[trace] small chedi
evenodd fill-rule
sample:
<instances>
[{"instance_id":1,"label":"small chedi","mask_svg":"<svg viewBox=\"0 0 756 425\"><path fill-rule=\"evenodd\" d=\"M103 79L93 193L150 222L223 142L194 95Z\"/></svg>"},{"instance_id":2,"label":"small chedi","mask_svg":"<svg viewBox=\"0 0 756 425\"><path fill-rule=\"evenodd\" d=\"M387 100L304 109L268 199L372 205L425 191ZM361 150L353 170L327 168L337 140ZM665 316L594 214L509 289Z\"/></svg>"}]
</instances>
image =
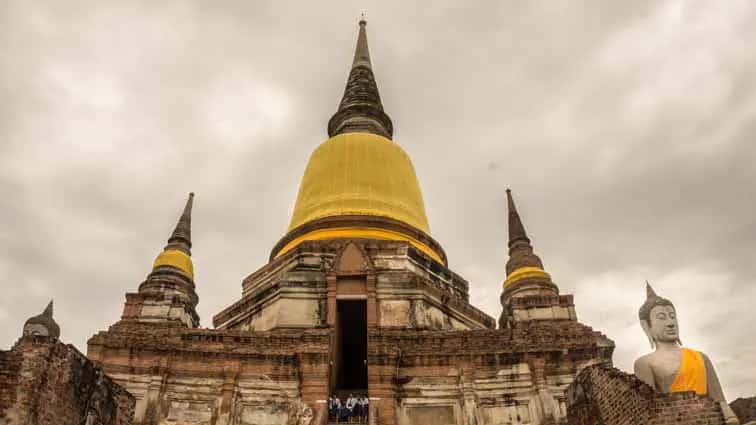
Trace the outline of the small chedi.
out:
<instances>
[{"instance_id":1,"label":"small chedi","mask_svg":"<svg viewBox=\"0 0 756 425\"><path fill-rule=\"evenodd\" d=\"M707 396L720 404L728 424L739 424L738 419L726 401L718 378L711 361L704 353L681 346L676 310L672 302L657 295L647 281L647 299L638 312L641 325L655 351L637 359L634 366L635 373L638 378L658 391L663 393L693 391L698 395Z\"/></svg>"}]
</instances>

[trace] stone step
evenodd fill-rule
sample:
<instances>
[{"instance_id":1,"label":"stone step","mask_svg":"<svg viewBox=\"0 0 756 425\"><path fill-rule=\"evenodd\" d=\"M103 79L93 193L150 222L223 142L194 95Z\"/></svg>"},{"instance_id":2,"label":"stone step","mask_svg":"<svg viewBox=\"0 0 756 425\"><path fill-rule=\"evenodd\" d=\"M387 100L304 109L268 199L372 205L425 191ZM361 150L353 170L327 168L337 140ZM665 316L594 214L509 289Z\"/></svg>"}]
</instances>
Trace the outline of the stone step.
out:
<instances>
[{"instance_id":1,"label":"stone step","mask_svg":"<svg viewBox=\"0 0 756 425\"><path fill-rule=\"evenodd\" d=\"M341 421L334 421L332 418L328 425L337 424L343 425L346 424L365 424L368 422L368 418L366 416L365 418L361 418L361 420L356 419L358 418L353 418L351 422L347 420Z\"/></svg>"},{"instance_id":2,"label":"stone step","mask_svg":"<svg viewBox=\"0 0 756 425\"><path fill-rule=\"evenodd\" d=\"M334 421L328 422L328 425L336 425L355 424L367 424L367 420L365 420L361 422L352 421L354 422L343 421L341 422L332 422Z\"/></svg>"}]
</instances>

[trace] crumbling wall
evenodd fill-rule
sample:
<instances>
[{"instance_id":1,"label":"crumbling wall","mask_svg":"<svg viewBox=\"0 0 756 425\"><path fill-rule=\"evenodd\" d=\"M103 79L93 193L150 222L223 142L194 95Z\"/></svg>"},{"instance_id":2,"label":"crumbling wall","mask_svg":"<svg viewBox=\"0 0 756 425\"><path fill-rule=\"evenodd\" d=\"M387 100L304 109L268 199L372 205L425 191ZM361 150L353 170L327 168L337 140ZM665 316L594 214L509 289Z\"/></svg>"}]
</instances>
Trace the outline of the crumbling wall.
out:
<instances>
[{"instance_id":1,"label":"crumbling wall","mask_svg":"<svg viewBox=\"0 0 756 425\"><path fill-rule=\"evenodd\" d=\"M22 358L19 352L12 350L10 351L0 351L0 424L5 424L9 421L8 417L9 409L16 404L18 389L19 374L21 366Z\"/></svg>"},{"instance_id":2,"label":"crumbling wall","mask_svg":"<svg viewBox=\"0 0 756 425\"><path fill-rule=\"evenodd\" d=\"M565 391L579 370L590 364L611 362L613 343L601 334L582 324L569 320L542 320L516 323L512 328L496 330L444 331L417 331L378 329L369 331L368 356L369 391L372 407L377 406L380 424L412 425L420 423L472 425L543 424L564 421L566 413Z\"/></svg>"},{"instance_id":3,"label":"crumbling wall","mask_svg":"<svg viewBox=\"0 0 756 425\"><path fill-rule=\"evenodd\" d=\"M131 425L135 398L116 384L74 347L45 337L23 337L11 350L0 355L0 423L4 425L70 424L103 425Z\"/></svg>"},{"instance_id":4,"label":"crumbling wall","mask_svg":"<svg viewBox=\"0 0 756 425\"><path fill-rule=\"evenodd\" d=\"M595 365L582 370L568 389L567 394L568 405L567 412L568 425L645 425L682 424L715 425L724 424L724 418L719 404L709 398L699 396L692 392L665 394L658 393L635 377L605 365Z\"/></svg>"},{"instance_id":5,"label":"crumbling wall","mask_svg":"<svg viewBox=\"0 0 756 425\"><path fill-rule=\"evenodd\" d=\"M329 329L293 330L280 330L265 332L231 330L188 329L184 327L130 322L118 324L92 337L88 343L88 355L118 383L128 390L136 399L134 425L277 425L309 424L318 415L327 417L325 401L328 396L329 349L330 333Z\"/></svg>"},{"instance_id":6,"label":"crumbling wall","mask_svg":"<svg viewBox=\"0 0 756 425\"><path fill-rule=\"evenodd\" d=\"M732 402L730 406L737 416L742 424L748 423L752 421L756 422L756 397L752 397L748 398L739 398Z\"/></svg>"}]
</instances>

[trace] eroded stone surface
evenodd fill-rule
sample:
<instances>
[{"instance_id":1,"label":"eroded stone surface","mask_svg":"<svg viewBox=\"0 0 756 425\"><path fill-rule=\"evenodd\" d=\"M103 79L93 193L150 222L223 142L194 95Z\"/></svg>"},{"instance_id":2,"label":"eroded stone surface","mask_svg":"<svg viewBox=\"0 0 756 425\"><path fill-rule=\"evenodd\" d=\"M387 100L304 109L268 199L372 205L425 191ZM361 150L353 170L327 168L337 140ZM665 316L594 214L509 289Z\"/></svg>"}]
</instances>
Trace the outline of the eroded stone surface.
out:
<instances>
[{"instance_id":1,"label":"eroded stone surface","mask_svg":"<svg viewBox=\"0 0 756 425\"><path fill-rule=\"evenodd\" d=\"M720 405L712 399L697 395L693 392L686 392L666 394L657 392L634 376L606 366L593 366L585 369L578 375L568 391L568 424L574 425L603 424L607 425L634 424L660 425L665 424L688 424L715 425L726 424Z\"/></svg>"},{"instance_id":2,"label":"eroded stone surface","mask_svg":"<svg viewBox=\"0 0 756 425\"><path fill-rule=\"evenodd\" d=\"M0 424L7 425L67 424L104 425L132 425L134 398L105 374L75 348L48 337L24 336L8 351L0 351Z\"/></svg>"}]
</instances>

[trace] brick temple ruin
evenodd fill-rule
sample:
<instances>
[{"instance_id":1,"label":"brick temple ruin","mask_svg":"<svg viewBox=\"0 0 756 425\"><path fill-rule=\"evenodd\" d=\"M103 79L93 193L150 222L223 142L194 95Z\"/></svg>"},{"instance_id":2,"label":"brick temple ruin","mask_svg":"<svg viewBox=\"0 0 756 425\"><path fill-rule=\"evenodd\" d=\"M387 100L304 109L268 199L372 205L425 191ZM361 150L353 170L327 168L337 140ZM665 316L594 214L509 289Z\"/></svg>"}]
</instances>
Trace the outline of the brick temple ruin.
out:
<instances>
[{"instance_id":1,"label":"brick temple ruin","mask_svg":"<svg viewBox=\"0 0 756 425\"><path fill-rule=\"evenodd\" d=\"M497 425L575 423L641 423L626 415L617 422L606 419L606 412L623 410L626 398L645 409L654 391L612 369L613 341L578 321L572 295L562 294L534 251L511 194L508 190L509 257L501 293L502 316L493 319L469 303L469 283L449 268L443 247L431 236L420 189L410 158L393 139L393 123L382 107L368 49L365 22L361 20L353 64L339 108L328 123L328 139L315 149L307 165L288 231L272 249L269 262L243 279L240 298L213 317L214 329L201 328L196 308L198 301L191 254L191 213L195 195L191 194L176 227L145 281L126 296L121 319L89 339L87 357L79 362L100 380L111 410L122 417L133 414L133 424L209 425L324 424L328 421L327 401L330 394L354 393L368 395L370 424ZM35 350L52 350L66 362L78 355L58 342L27 335L9 352L1 352L0 369L17 378L22 357ZM7 409L24 410L13 397L21 393L19 380L0 385L0 424L29 424L8 419ZM677 397L701 404L709 423L723 423L716 407L694 393ZM109 414L82 422L79 417L59 423L122 424ZM619 401L609 395L621 388L628 396ZM686 407L671 401L670 413Z\"/></svg>"}]
</instances>

